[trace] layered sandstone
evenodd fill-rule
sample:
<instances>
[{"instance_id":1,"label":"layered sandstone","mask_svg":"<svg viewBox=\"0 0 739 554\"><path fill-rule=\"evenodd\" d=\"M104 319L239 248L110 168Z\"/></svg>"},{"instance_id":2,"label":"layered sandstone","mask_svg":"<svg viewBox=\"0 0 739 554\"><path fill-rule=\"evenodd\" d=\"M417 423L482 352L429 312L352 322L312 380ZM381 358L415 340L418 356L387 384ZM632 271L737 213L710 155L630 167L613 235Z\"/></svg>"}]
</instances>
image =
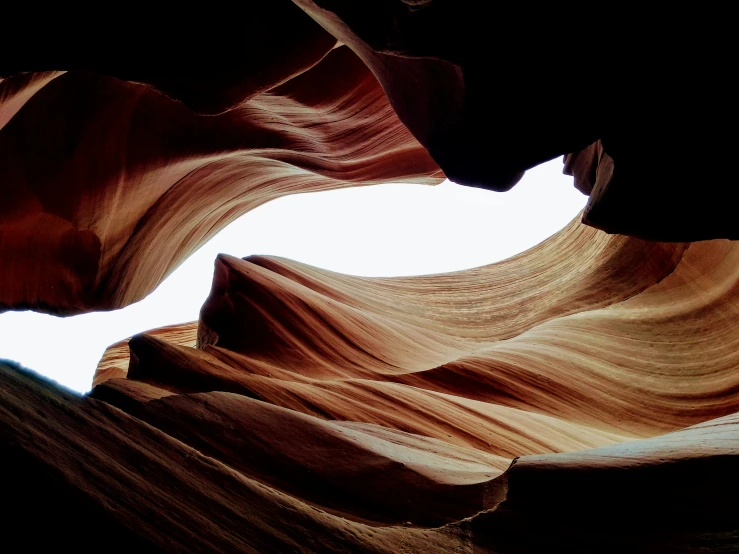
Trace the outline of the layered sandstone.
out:
<instances>
[{"instance_id":1,"label":"layered sandstone","mask_svg":"<svg viewBox=\"0 0 739 554\"><path fill-rule=\"evenodd\" d=\"M29 550L227 552L694 552L739 550L739 373L739 248L729 240L739 236L731 195L733 143L727 139L735 119L730 36L715 20L703 40L698 13L683 22L676 10L653 21L643 11L609 31L605 23L617 16L590 10L539 26L534 11L481 13L479 3L437 0L279 0L188 12L178 21L132 10L93 24L69 7L50 26L7 9L0 68L0 310L29 309L62 315L124 307L146 296L192 252L235 218L281 195L396 181L438 183L445 175L462 184L503 191L515 185L527 168L561 155L576 187L591 198L578 222L531 250L498 264L457 273L414 278L372 279L340 275L281 258L217 258L212 291L197 322L156 330L112 345L99 364L92 394L78 398L15 366L0 363L0 461L4 483L4 540Z\"/></svg>"},{"instance_id":2,"label":"layered sandstone","mask_svg":"<svg viewBox=\"0 0 739 554\"><path fill-rule=\"evenodd\" d=\"M312 68L218 116L198 115L151 87L82 71L16 77L0 82L0 123L5 123L0 132L0 259L5 268L0 277L0 310L29 308L63 315L123 307L144 297L191 253L229 223L253 208L282 195L401 180L440 183L444 175L395 115L374 76L348 48L331 49L332 41Z\"/></svg>"},{"instance_id":3,"label":"layered sandstone","mask_svg":"<svg viewBox=\"0 0 739 554\"><path fill-rule=\"evenodd\" d=\"M445 173L457 183L499 190L512 187L528 168L563 155L577 187L591 195L583 221L606 231L657 240L682 241L739 237L731 202L722 200L731 180L731 143L715 132L718 122L730 128L734 112L724 33L686 46L681 26L640 20L611 37L596 14L578 13L578 32L562 31L551 21L539 26L529 13L499 12L492 21L466 2L280 0L235 8L228 18L211 13L187 16L179 22L108 20L104 32L68 12L44 33L54 48L23 52L14 45L27 41L19 29L5 29L2 50L16 53L0 62L0 261L6 269L0 277L0 309L33 309L62 315L123 307L144 297L186 257L236 217L279 195L416 178L433 184ZM629 48L619 47L621 37L629 36Z\"/></svg>"},{"instance_id":4,"label":"layered sandstone","mask_svg":"<svg viewBox=\"0 0 739 554\"><path fill-rule=\"evenodd\" d=\"M536 552L689 552L736 549L739 448L737 352L739 313L733 306L739 289L738 250L733 242L659 243L605 234L575 221L539 246L501 263L456 273L406 278L364 278L341 275L276 257L217 258L212 289L198 322L160 329L112 346L101 360L91 395L79 399L6 366L2 371L2 441L10 501L30 508L28 490L44 500L45 511L59 530L79 526L72 513L82 514L94 527L90 540L118 537L112 550L199 551ZM66 544L63 537L29 533L29 521L14 515L11 528L39 547Z\"/></svg>"},{"instance_id":5,"label":"layered sandstone","mask_svg":"<svg viewBox=\"0 0 739 554\"><path fill-rule=\"evenodd\" d=\"M738 248L729 240L671 245L609 235L574 222L544 243L505 262L455 273L411 278L364 278L341 275L283 259L264 257L216 259L213 288L197 323L165 328L111 347L101 361L91 396L113 405L261 485L337 517L347 524L394 532L390 550L402 547L417 552L473 547L497 552L580 551L693 551L702 548L732 548L736 520L739 378L736 372L739 313L732 307L739 289ZM360 537L356 550L375 551L383 541ZM433 546L404 533L423 527ZM274 536L277 550L290 547ZM316 533L334 533L328 525Z\"/></svg>"}]
</instances>

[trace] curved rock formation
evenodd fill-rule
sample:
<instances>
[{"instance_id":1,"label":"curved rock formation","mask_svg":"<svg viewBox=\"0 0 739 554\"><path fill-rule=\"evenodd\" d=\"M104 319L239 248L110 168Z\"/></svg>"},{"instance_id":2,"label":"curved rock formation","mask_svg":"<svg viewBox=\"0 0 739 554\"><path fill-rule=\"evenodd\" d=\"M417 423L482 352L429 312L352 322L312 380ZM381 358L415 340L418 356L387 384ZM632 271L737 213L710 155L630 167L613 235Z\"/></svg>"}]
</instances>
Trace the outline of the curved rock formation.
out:
<instances>
[{"instance_id":1,"label":"curved rock formation","mask_svg":"<svg viewBox=\"0 0 739 554\"><path fill-rule=\"evenodd\" d=\"M353 524L382 531L421 527L437 543L391 538L412 551L457 547L489 549L496 552L693 550L735 547L739 456L738 312L732 307L739 291L739 247L728 240L678 245L607 235L575 222L532 250L503 262L457 273L407 278L364 278L341 275L288 260L267 257L217 258L212 291L196 324L168 327L111 347L101 361L91 397L110 403L253 481ZM352 549L373 551L380 543L362 537ZM131 361L121 355L127 345Z\"/></svg>"},{"instance_id":2,"label":"curved rock formation","mask_svg":"<svg viewBox=\"0 0 739 554\"><path fill-rule=\"evenodd\" d=\"M7 120L0 134L0 255L5 270L0 278L0 309L32 309L64 314L123 307L144 297L179 263L224 226L251 209L282 195L355 185L404 180L437 183L444 177L432 160L396 118L374 76L347 48L336 48L308 71L218 116L197 115L148 86L83 72L18 77L1 82L0 99L7 98L0 119Z\"/></svg>"},{"instance_id":3,"label":"curved rock formation","mask_svg":"<svg viewBox=\"0 0 739 554\"><path fill-rule=\"evenodd\" d=\"M477 4L439 0L277 0L187 13L180 23L134 12L96 26L66 7L53 26L8 24L3 28L0 76L0 310L27 308L62 315L122 307L141 299L195 249L236 217L281 195L409 179L432 184L447 176L466 185L507 191L532 166L561 155L578 189L591 196L582 219L533 249L502 263L457 273L400 279L370 279L340 275L275 257L217 258L212 291L197 322L156 330L113 345L101 360L91 395L76 397L14 366L0 362L0 455L6 540L26 549L139 552L739 552L739 309L739 246L726 240L739 238L731 196L733 145L721 132L734 126L732 34L711 21L710 37L695 41L702 23L693 9L686 23L673 11L654 23L643 12L609 32L597 11L581 12L563 25L535 26L532 12L484 17ZM22 48L40 36L50 48Z\"/></svg>"},{"instance_id":4,"label":"curved rock formation","mask_svg":"<svg viewBox=\"0 0 739 554\"><path fill-rule=\"evenodd\" d=\"M55 48L36 53L14 47L25 40L10 29L0 37L15 54L0 62L0 237L0 263L7 268L0 282L0 310L28 308L63 315L125 306L145 296L192 251L237 216L279 195L353 185L442 176L435 163L457 183L508 190L532 166L563 154L579 188L591 195L583 221L606 231L656 240L685 241L739 237L731 202L717 200L733 178L731 142L717 138L717 121L730 126L734 111L728 54L734 49L720 41L731 33L711 32L714 39L686 44L679 24L628 24L629 49L605 31L598 15L578 13L578 32L562 31L550 21L538 26L529 14L497 13L494 23L466 2L386 0L376 1L278 0L235 8L229 17L201 14L187 16L178 24L120 20L106 24L104 33L66 12L44 36Z\"/></svg>"},{"instance_id":5,"label":"curved rock formation","mask_svg":"<svg viewBox=\"0 0 739 554\"><path fill-rule=\"evenodd\" d=\"M547 13L543 18L529 8L495 7L486 15L477 3L442 0L415 1L403 0L295 0L316 22L356 52L380 80L397 114L455 183L507 191L530 167L559 155L590 157L594 149L604 149L599 185L586 210L586 222L607 231L653 239L675 241L739 237L739 228L729 205L716 202L713 194L723 194L733 177L729 163L733 146L719 129L732 127L737 118L730 77L726 69L734 64L730 33L714 16L707 23L695 14L672 13L667 21L644 13L622 19L611 10L578 10L559 19ZM685 31L706 25L705 40L693 40ZM712 194L702 194L703 187L711 187Z\"/></svg>"}]
</instances>

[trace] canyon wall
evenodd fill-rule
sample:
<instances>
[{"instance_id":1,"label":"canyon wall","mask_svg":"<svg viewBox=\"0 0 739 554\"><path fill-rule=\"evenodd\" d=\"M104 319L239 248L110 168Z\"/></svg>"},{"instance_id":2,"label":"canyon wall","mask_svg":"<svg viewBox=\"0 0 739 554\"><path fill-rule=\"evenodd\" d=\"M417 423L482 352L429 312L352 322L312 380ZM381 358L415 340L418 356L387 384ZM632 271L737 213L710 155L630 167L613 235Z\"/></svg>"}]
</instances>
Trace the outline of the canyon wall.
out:
<instances>
[{"instance_id":1,"label":"canyon wall","mask_svg":"<svg viewBox=\"0 0 739 554\"><path fill-rule=\"evenodd\" d=\"M154 330L110 347L100 363L91 394L76 398L19 372L3 369L3 441L8 460L29 460L15 476L45 488L38 494L76 505L103 529L114 527L123 548L133 543L152 550L420 552L664 551L685 552L735 549L739 485L739 377L737 373L739 250L733 242L659 243L606 234L574 221L555 236L516 257L489 266L453 273L409 278L365 278L346 276L276 257L219 258L215 262L213 288L197 322Z\"/></svg>"},{"instance_id":2,"label":"canyon wall","mask_svg":"<svg viewBox=\"0 0 739 554\"><path fill-rule=\"evenodd\" d=\"M582 23L574 33L570 22L505 11L487 15L468 2L280 0L235 8L229 18L214 14L183 15L179 21L139 20L132 12L96 28L70 10L48 27L36 28L54 48L35 50L16 47L26 41L22 26L8 26L0 47L13 54L0 62L0 262L6 269L0 276L0 310L31 309L62 315L121 308L144 297L186 257L227 224L258 205L285 194L394 181L439 182L445 174L457 183L504 191L513 186L528 168L562 155L577 187L590 196L583 222L609 232L662 241L690 241L739 236L727 188L732 181L732 143L719 137L735 118L726 35L715 29L705 41L687 40L677 13L671 26L645 17L625 22L616 36L602 26L599 12L577 14Z\"/></svg>"},{"instance_id":3,"label":"canyon wall","mask_svg":"<svg viewBox=\"0 0 739 554\"><path fill-rule=\"evenodd\" d=\"M588 203L581 217L535 248L497 264L450 274L386 279L345 276L280 258L219 256L214 263L213 287L197 321L136 335L108 348L100 363L90 395L76 396L11 363L0 362L0 459L4 501L3 540L25 548L159 552L739 552L739 309L739 232L731 198L734 108L730 32L692 12L621 17L595 9L559 18L539 17L529 8L481 13L479 3L437 0L278 0L181 14L126 11L96 22L69 6L50 25L8 9L0 70L0 311L29 309L59 315L122 308L145 297L190 254L230 222L257 206L283 195L404 180L434 185L447 177L464 185L506 192L533 166L559 156Z\"/></svg>"}]
</instances>

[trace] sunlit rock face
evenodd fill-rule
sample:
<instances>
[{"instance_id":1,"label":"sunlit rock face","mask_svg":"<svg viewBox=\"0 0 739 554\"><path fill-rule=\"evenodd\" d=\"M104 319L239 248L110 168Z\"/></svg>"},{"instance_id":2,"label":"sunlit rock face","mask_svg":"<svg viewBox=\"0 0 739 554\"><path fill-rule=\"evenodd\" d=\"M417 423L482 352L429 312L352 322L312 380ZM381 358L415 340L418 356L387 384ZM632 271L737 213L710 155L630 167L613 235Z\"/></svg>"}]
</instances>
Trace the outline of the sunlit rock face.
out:
<instances>
[{"instance_id":1,"label":"sunlit rock face","mask_svg":"<svg viewBox=\"0 0 739 554\"><path fill-rule=\"evenodd\" d=\"M517 257L477 269L425 277L363 278L341 275L280 258L217 258L212 291L196 323L161 329L111 347L101 361L91 396L117 407L268 489L331 514L360 531L370 524L382 538L392 530L390 550L431 551L454 547L509 552L574 551L686 551L736 547L739 437L739 372L739 312L733 308L739 289L739 248L733 242L659 243L605 234L575 221L555 236ZM363 537L353 549L375 551L379 544ZM432 547L412 534L421 527L434 542ZM319 534L334 532L327 519Z\"/></svg>"},{"instance_id":2,"label":"sunlit rock face","mask_svg":"<svg viewBox=\"0 0 739 554\"><path fill-rule=\"evenodd\" d=\"M219 115L199 115L150 87L92 73L73 72L14 77L3 82L9 113L0 134L0 185L4 201L0 207L0 259L4 268L0 281L0 309L33 309L63 314L124 307L144 297L185 258L227 224L261 204L286 194L333 189L347 186L406 180L434 184L442 181L443 173L397 118L372 73L346 47L330 50L333 40L309 70Z\"/></svg>"},{"instance_id":3,"label":"sunlit rock face","mask_svg":"<svg viewBox=\"0 0 739 554\"><path fill-rule=\"evenodd\" d=\"M31 309L64 315L125 306L143 297L196 248L237 216L280 195L401 180L437 183L446 175L463 184L506 191L528 168L561 155L576 187L591 197L582 218L531 250L498 264L450 274L388 279L349 277L276 257L216 258L212 290L198 321L134 336L109 348L99 365L92 393L80 398L4 362L0 367L0 451L8 542L22 540L26 550L69 546L82 551L264 552L692 552L739 550L739 251L734 207L724 192L733 179L731 146L710 127L731 120L726 47L708 40L683 53L668 24L627 31L633 47L622 51L600 24L582 25L577 33L528 31L525 48L511 48L507 13L493 22L461 1L270 1L151 30L114 21L106 32L59 20L44 53L3 57L0 73L0 309ZM191 31L205 28L219 32L218 41ZM86 39L82 48L65 38L77 34Z\"/></svg>"}]
</instances>

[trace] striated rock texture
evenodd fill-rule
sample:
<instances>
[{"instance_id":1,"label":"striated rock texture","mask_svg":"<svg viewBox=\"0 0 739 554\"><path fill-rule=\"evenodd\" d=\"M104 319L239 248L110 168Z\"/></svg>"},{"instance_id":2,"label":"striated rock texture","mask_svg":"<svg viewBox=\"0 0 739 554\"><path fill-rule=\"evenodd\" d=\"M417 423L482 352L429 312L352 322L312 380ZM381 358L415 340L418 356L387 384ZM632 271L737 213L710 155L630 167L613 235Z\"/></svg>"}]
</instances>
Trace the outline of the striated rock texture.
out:
<instances>
[{"instance_id":1,"label":"striated rock texture","mask_svg":"<svg viewBox=\"0 0 739 554\"><path fill-rule=\"evenodd\" d=\"M731 74L733 45L713 20L709 39L693 40L701 23L695 13L683 22L679 13L652 22L646 14L620 24L615 35L602 22L615 15L582 10L561 26L549 17L540 25L531 10L520 13L500 9L487 17L476 3L445 0L273 0L215 12L185 14L177 21L122 14L100 26L87 25L85 15L67 9L49 26L33 26L53 48L26 49L27 27L8 25L0 39L3 51L14 53L0 60L0 198L0 310L29 308L62 315L122 307L142 298L198 246L239 215L277 196L345 186L414 179L432 183L446 175L462 184L506 191L532 166L563 154L577 187L591 196L583 221L606 231L657 240L684 241L739 237L728 188L733 181L733 142L721 138L736 119Z\"/></svg>"},{"instance_id":2,"label":"striated rock texture","mask_svg":"<svg viewBox=\"0 0 739 554\"><path fill-rule=\"evenodd\" d=\"M655 438L565 454L547 454L517 458L506 472L494 478L489 455L480 449L451 448L447 442L368 425L330 422L239 395L220 392L141 398L126 411L137 411L138 418L95 398L74 396L0 362L0 466L3 471L3 501L14 508L6 512L2 526L6 539L31 549L68 547L80 552L98 552L103 542L110 552L374 552L731 552L737 550L739 422L735 414ZM434 528L424 526L466 513L474 516Z\"/></svg>"},{"instance_id":3,"label":"striated rock texture","mask_svg":"<svg viewBox=\"0 0 739 554\"><path fill-rule=\"evenodd\" d=\"M144 297L187 256L235 218L268 201L287 194L324 190L345 186L403 180L437 183L444 178L434 162L396 117L375 78L348 48L329 49L336 41L329 41L316 65L300 75L217 116L198 115L150 87L81 71L14 77L0 83L0 125L0 189L0 257L4 270L0 276L0 309L32 309L62 314L123 307Z\"/></svg>"},{"instance_id":4,"label":"striated rock texture","mask_svg":"<svg viewBox=\"0 0 739 554\"><path fill-rule=\"evenodd\" d=\"M197 322L156 330L113 345L101 360L91 395L76 397L11 364L0 363L0 473L3 479L3 540L24 549L131 552L739 552L739 246L725 239L739 239L739 229L728 189L733 180L733 143L722 136L735 122L730 34L711 21L709 38L697 40L703 22L692 10L687 22L674 10L652 23L644 12L609 32L597 10L570 16L565 26L537 26L533 12L482 14L477 3L437 0L277 0L219 10L188 12L180 22L134 11L97 25L67 7L51 27L11 13L1 34L0 84L0 310L28 308L63 315L123 307L144 297L191 252L240 215L280 195L401 180L435 184L447 175L459 183L502 191L514 186L525 170L559 155L589 201L582 218L542 244L503 263L452 274L396 279L352 278L274 257L217 258L211 294ZM48 48L23 48L42 37Z\"/></svg>"},{"instance_id":5,"label":"striated rock texture","mask_svg":"<svg viewBox=\"0 0 739 554\"><path fill-rule=\"evenodd\" d=\"M92 393L76 398L11 367L0 366L0 439L7 502L19 507L7 522L9 532L37 548L79 543L71 533L85 522L86 549L114 537L113 551L334 552L673 552L734 551L739 548L739 312L734 307L739 290L739 246L729 241L658 243L607 234L576 222L526 253L493 265L455 273L405 278L364 278L341 275L277 257L217 258L212 289L197 322L159 329L111 346L99 364ZM36 534L25 510L53 521L50 533Z\"/></svg>"},{"instance_id":6,"label":"striated rock texture","mask_svg":"<svg viewBox=\"0 0 739 554\"><path fill-rule=\"evenodd\" d=\"M488 7L488 13L476 2L452 0L295 0L312 18L358 54L380 80L397 114L454 182L506 191L532 166L559 155L590 157L597 141L605 153L595 164L601 176L586 212L585 222L607 231L660 240L698 240L716 238L739 238L739 227L729 205L716 201L715 195L724 197L732 180L733 141L724 139L738 119L728 68L735 64L729 29L714 12L707 22L694 12L620 14L613 10L596 8L564 13L560 19L523 5L519 11L509 6ZM587 181L576 164L576 181Z\"/></svg>"},{"instance_id":7,"label":"striated rock texture","mask_svg":"<svg viewBox=\"0 0 739 554\"><path fill-rule=\"evenodd\" d=\"M243 517L259 519L272 530L256 532L250 526L222 548L291 551L307 528L317 543L300 542L306 550L540 552L684 552L737 549L739 513L739 403L738 342L739 247L732 242L662 243L612 236L575 222L533 249L504 262L456 273L410 278L363 278L341 275L280 258L217 258L212 291L197 323L168 327L112 346L101 361L90 398L75 401L82 412L115 406L187 451L204 457L271 497L263 511L242 503ZM301 519L286 523L277 512L288 505ZM221 508L207 510L218 530ZM118 514L123 525L133 516ZM155 478L147 486L164 486Z\"/></svg>"}]
</instances>

